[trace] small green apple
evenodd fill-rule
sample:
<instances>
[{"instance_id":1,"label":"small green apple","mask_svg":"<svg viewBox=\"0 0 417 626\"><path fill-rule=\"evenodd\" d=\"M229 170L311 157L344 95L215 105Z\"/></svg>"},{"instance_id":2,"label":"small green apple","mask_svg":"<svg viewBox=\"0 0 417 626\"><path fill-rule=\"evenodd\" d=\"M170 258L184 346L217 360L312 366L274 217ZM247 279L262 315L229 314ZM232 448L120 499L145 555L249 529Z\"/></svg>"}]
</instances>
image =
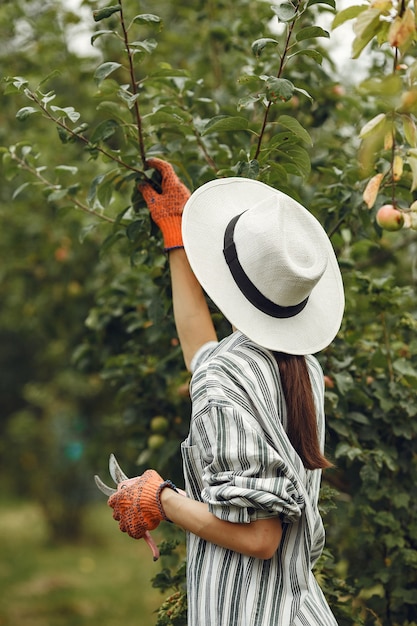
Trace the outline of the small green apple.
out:
<instances>
[{"instance_id":1,"label":"small green apple","mask_svg":"<svg viewBox=\"0 0 417 626\"><path fill-rule=\"evenodd\" d=\"M166 433L169 428L169 422L166 417L165 417L161 415L156 415L158 416L153 417L150 424L152 432L160 434Z\"/></svg>"},{"instance_id":2,"label":"small green apple","mask_svg":"<svg viewBox=\"0 0 417 626\"><path fill-rule=\"evenodd\" d=\"M148 445L148 449L153 450L151 451L156 451L158 450L165 444L166 440L165 436L160 434L152 434L148 439L147 443Z\"/></svg>"}]
</instances>

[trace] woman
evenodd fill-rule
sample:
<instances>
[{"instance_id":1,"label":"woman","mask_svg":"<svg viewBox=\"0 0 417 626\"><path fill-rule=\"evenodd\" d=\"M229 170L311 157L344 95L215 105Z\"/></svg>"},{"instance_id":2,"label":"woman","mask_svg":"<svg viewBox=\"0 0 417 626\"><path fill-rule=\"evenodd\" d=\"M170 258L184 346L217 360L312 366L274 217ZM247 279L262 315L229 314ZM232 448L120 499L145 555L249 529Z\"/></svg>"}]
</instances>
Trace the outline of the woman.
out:
<instances>
[{"instance_id":1,"label":"woman","mask_svg":"<svg viewBox=\"0 0 417 626\"><path fill-rule=\"evenodd\" d=\"M175 323L187 368L193 373L191 385L192 413L189 435L182 447L187 498L152 470L121 484L109 501L122 530L139 539L165 518L187 530L187 560L188 622L190 626L335 626L336 622L311 571L324 546L324 530L317 506L322 469L331 465L323 455L324 431L324 380L318 361L310 355L325 348L337 334L343 314L344 300L341 276L330 241L317 220L292 198L258 181L241 178L220 179L206 184L190 195L168 163L153 158L148 163L162 174L162 194L158 194L148 183L140 186L152 217L162 231L170 265ZM233 326L232 334L218 343L203 288Z\"/></svg>"}]
</instances>

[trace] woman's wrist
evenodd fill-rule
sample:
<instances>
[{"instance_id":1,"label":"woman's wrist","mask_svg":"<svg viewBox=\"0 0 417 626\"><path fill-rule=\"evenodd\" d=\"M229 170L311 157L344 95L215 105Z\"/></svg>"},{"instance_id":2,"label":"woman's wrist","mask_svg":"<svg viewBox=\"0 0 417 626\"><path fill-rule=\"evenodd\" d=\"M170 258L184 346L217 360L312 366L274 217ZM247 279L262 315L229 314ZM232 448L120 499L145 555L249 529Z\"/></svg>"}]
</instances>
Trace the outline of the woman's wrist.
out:
<instances>
[{"instance_id":1,"label":"woman's wrist","mask_svg":"<svg viewBox=\"0 0 417 626\"><path fill-rule=\"evenodd\" d=\"M185 497L177 491L175 491L171 488L165 486L160 493L160 500L161 506L167 519L174 522L176 521L173 518L173 514L176 508L176 500L178 503L178 499Z\"/></svg>"}]
</instances>

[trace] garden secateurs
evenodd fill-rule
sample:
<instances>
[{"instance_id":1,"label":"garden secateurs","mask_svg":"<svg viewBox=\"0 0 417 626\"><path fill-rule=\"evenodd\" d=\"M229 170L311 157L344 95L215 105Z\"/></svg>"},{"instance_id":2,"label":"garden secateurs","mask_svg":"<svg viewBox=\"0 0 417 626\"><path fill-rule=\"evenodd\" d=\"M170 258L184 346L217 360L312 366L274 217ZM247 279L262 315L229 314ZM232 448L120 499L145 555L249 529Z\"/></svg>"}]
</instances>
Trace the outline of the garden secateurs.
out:
<instances>
[{"instance_id":1,"label":"garden secateurs","mask_svg":"<svg viewBox=\"0 0 417 626\"><path fill-rule=\"evenodd\" d=\"M124 481L129 480L129 479L121 469L114 455L111 453L109 460L109 471L112 478L117 485ZM148 531L146 531L143 537L152 552L153 558L154 561L158 560L160 555L158 547ZM117 489L108 486L102 481L98 475L94 475L94 479L97 486L101 492L108 496L110 496L116 493Z\"/></svg>"}]
</instances>

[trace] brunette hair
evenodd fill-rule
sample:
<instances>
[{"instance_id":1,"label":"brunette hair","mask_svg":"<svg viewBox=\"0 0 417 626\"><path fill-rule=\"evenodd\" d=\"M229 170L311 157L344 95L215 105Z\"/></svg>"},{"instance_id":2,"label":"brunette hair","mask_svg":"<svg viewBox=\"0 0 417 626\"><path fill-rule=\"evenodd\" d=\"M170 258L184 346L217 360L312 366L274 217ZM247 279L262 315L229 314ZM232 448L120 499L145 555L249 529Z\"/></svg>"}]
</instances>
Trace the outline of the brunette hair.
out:
<instances>
[{"instance_id":1,"label":"brunette hair","mask_svg":"<svg viewBox=\"0 0 417 626\"><path fill-rule=\"evenodd\" d=\"M287 409L288 436L292 445L302 460L305 467L312 470L332 467L331 463L327 460L321 451L317 428L317 419L312 388L306 361L304 356L294 355L278 352L273 352L279 368L282 386Z\"/></svg>"}]
</instances>

